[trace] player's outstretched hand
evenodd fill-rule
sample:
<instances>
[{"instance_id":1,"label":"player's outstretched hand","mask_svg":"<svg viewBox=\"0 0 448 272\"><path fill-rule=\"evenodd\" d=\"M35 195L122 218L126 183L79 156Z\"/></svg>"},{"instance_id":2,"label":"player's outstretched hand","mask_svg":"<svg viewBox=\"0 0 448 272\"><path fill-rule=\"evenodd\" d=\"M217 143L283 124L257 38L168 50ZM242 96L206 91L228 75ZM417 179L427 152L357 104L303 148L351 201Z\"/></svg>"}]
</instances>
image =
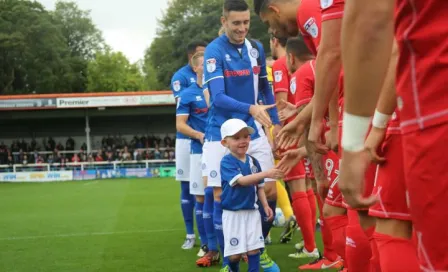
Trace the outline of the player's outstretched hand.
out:
<instances>
[{"instance_id":1,"label":"player's outstretched hand","mask_svg":"<svg viewBox=\"0 0 448 272\"><path fill-rule=\"evenodd\" d=\"M256 121L257 121L262 125L268 128L272 127L272 122L270 117L267 111L268 110L275 107L277 105L274 104L270 105L251 105L249 111Z\"/></svg>"},{"instance_id":2,"label":"player's outstretched hand","mask_svg":"<svg viewBox=\"0 0 448 272\"><path fill-rule=\"evenodd\" d=\"M274 216L272 209L267 205L263 207L268 221L272 221Z\"/></svg>"},{"instance_id":3,"label":"player's outstretched hand","mask_svg":"<svg viewBox=\"0 0 448 272\"><path fill-rule=\"evenodd\" d=\"M386 160L385 158L378 155L378 150L384 140L386 133L386 129L376 128L378 127L372 127L372 128L365 142L365 148L368 153L369 154L372 161L378 164L384 163Z\"/></svg>"},{"instance_id":4,"label":"player's outstretched hand","mask_svg":"<svg viewBox=\"0 0 448 272\"><path fill-rule=\"evenodd\" d=\"M295 105L284 100L281 100L277 103L278 107L283 109L279 111L279 118L281 122L285 121L290 118L298 114L297 109Z\"/></svg>"},{"instance_id":5,"label":"player's outstretched hand","mask_svg":"<svg viewBox=\"0 0 448 272\"><path fill-rule=\"evenodd\" d=\"M300 161L301 160L307 156L306 151L306 149L302 148L297 149L289 150L282 154L282 158L280 162L278 163L277 168L281 170L287 175Z\"/></svg>"},{"instance_id":6,"label":"player's outstretched hand","mask_svg":"<svg viewBox=\"0 0 448 272\"><path fill-rule=\"evenodd\" d=\"M326 146L331 150L337 153L338 153L339 149L339 138L338 140L339 134L339 130L338 126L333 126L335 127L331 127L325 134L326 142Z\"/></svg>"},{"instance_id":7,"label":"player's outstretched hand","mask_svg":"<svg viewBox=\"0 0 448 272\"><path fill-rule=\"evenodd\" d=\"M299 119L298 116L292 121L284 126L277 136L278 147L282 149L287 149L291 147L296 146L299 142L299 141L305 130L305 125L300 118Z\"/></svg>"},{"instance_id":8,"label":"player's outstretched hand","mask_svg":"<svg viewBox=\"0 0 448 272\"><path fill-rule=\"evenodd\" d=\"M267 171L267 178L276 179L276 180L281 179L283 178L284 174L284 172L277 168L273 168Z\"/></svg>"},{"instance_id":9,"label":"player's outstretched hand","mask_svg":"<svg viewBox=\"0 0 448 272\"><path fill-rule=\"evenodd\" d=\"M345 200L350 207L355 209L362 208L367 208L374 204L377 200L376 194L367 198L363 197L364 182L365 178L365 173L370 163L371 163L370 156L367 151L364 150L359 152L355 152L343 151L342 161L340 167L340 174L339 187L344 196Z\"/></svg>"},{"instance_id":10,"label":"player's outstretched hand","mask_svg":"<svg viewBox=\"0 0 448 272\"><path fill-rule=\"evenodd\" d=\"M307 148L311 149L308 151L323 154L327 154L329 150L329 149L325 144L321 143L320 139L321 139L323 125L322 121L320 121L312 120L309 132Z\"/></svg>"}]
</instances>

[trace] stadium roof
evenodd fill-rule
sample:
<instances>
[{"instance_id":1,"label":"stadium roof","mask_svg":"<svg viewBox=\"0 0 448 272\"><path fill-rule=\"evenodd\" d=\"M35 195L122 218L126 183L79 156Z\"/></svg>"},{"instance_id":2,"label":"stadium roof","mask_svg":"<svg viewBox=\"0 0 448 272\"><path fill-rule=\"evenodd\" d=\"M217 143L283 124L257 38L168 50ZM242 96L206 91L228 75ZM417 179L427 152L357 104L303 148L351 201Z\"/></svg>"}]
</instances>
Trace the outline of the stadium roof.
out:
<instances>
[{"instance_id":1,"label":"stadium roof","mask_svg":"<svg viewBox=\"0 0 448 272\"><path fill-rule=\"evenodd\" d=\"M41 94L19 95L6 95L0 96L0 110L34 110L57 109L82 108L122 107L150 106L165 105L174 105L175 101L171 91L142 91L140 92L120 92L98 93L80 93L58 94Z\"/></svg>"}]
</instances>

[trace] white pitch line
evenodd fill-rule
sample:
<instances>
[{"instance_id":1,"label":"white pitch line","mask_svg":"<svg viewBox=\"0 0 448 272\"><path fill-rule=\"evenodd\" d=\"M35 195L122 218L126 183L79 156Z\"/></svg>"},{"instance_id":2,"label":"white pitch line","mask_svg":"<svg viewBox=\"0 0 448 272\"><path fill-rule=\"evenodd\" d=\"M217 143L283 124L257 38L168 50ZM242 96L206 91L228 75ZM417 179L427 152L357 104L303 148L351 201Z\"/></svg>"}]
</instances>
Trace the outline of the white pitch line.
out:
<instances>
[{"instance_id":1,"label":"white pitch line","mask_svg":"<svg viewBox=\"0 0 448 272\"><path fill-rule=\"evenodd\" d=\"M65 238L74 237L97 236L115 235L126 234L148 233L152 233L173 232L184 230L182 229L162 229L158 230L149 230L133 231L129 231L107 232L103 232L83 233L61 234L50 235L34 236L27 236L5 237L0 237L0 241L24 240L44 239L47 238Z\"/></svg>"}]
</instances>

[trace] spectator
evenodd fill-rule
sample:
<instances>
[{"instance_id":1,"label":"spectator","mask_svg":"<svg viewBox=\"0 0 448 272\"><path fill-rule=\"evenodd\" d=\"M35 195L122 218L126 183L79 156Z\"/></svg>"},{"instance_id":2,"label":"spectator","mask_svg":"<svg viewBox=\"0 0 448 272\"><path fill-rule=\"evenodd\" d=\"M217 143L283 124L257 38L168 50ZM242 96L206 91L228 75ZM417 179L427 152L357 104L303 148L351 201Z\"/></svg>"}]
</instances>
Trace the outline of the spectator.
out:
<instances>
[{"instance_id":1,"label":"spectator","mask_svg":"<svg viewBox=\"0 0 448 272\"><path fill-rule=\"evenodd\" d=\"M6 164L10 166L13 166L14 165L14 161L12 156L10 154L7 159L7 160Z\"/></svg>"},{"instance_id":2,"label":"spectator","mask_svg":"<svg viewBox=\"0 0 448 272\"><path fill-rule=\"evenodd\" d=\"M87 146L85 142L81 145L81 151L86 151L87 150Z\"/></svg>"},{"instance_id":3,"label":"spectator","mask_svg":"<svg viewBox=\"0 0 448 272\"><path fill-rule=\"evenodd\" d=\"M79 155L75 153L72 158L71 161L73 163L79 163L81 160L79 156L77 156Z\"/></svg>"},{"instance_id":4,"label":"spectator","mask_svg":"<svg viewBox=\"0 0 448 272\"><path fill-rule=\"evenodd\" d=\"M75 146L75 142L69 135L69 137L66 142L66 150L69 151L74 151Z\"/></svg>"},{"instance_id":5,"label":"spectator","mask_svg":"<svg viewBox=\"0 0 448 272\"><path fill-rule=\"evenodd\" d=\"M55 155L51 154L48 156L47 163L49 164L53 164L54 162L54 156Z\"/></svg>"},{"instance_id":6,"label":"spectator","mask_svg":"<svg viewBox=\"0 0 448 272\"><path fill-rule=\"evenodd\" d=\"M154 155L154 159L158 160L161 159L161 153L159 147L160 146L156 146L155 148Z\"/></svg>"},{"instance_id":7,"label":"spectator","mask_svg":"<svg viewBox=\"0 0 448 272\"><path fill-rule=\"evenodd\" d=\"M114 161L113 153L112 152L108 152L107 155L107 161L110 162Z\"/></svg>"},{"instance_id":8,"label":"spectator","mask_svg":"<svg viewBox=\"0 0 448 272\"><path fill-rule=\"evenodd\" d=\"M89 154L87 161L90 163L92 163L96 160L94 159L92 154Z\"/></svg>"},{"instance_id":9,"label":"spectator","mask_svg":"<svg viewBox=\"0 0 448 272\"><path fill-rule=\"evenodd\" d=\"M31 147L31 151L36 151L37 149L37 143L34 137L33 137L31 142L31 146L29 147Z\"/></svg>"},{"instance_id":10,"label":"spectator","mask_svg":"<svg viewBox=\"0 0 448 272\"><path fill-rule=\"evenodd\" d=\"M126 146L125 145L124 150L122 153L122 160L128 161L126 160L131 160L131 155L128 150L128 147Z\"/></svg>"},{"instance_id":11,"label":"spectator","mask_svg":"<svg viewBox=\"0 0 448 272\"><path fill-rule=\"evenodd\" d=\"M44 160L42 156L40 155L38 155L36 160L35 163L38 164L43 164L44 162Z\"/></svg>"},{"instance_id":12,"label":"spectator","mask_svg":"<svg viewBox=\"0 0 448 272\"><path fill-rule=\"evenodd\" d=\"M165 147L171 146L172 145L171 140L171 139L167 134L166 137L165 136L164 141Z\"/></svg>"},{"instance_id":13,"label":"spectator","mask_svg":"<svg viewBox=\"0 0 448 272\"><path fill-rule=\"evenodd\" d=\"M100 162L104 161L104 159L102 155L102 151L100 150L97 154L95 158L95 161Z\"/></svg>"},{"instance_id":14,"label":"spectator","mask_svg":"<svg viewBox=\"0 0 448 272\"><path fill-rule=\"evenodd\" d=\"M62 151L64 150L64 147L61 142L59 142L56 147L57 150Z\"/></svg>"},{"instance_id":15,"label":"spectator","mask_svg":"<svg viewBox=\"0 0 448 272\"><path fill-rule=\"evenodd\" d=\"M28 158L26 154L24 154L23 157L22 163L23 165L27 165L28 163Z\"/></svg>"},{"instance_id":16,"label":"spectator","mask_svg":"<svg viewBox=\"0 0 448 272\"><path fill-rule=\"evenodd\" d=\"M55 142L52 137L49 137L48 142L48 144L50 148L50 150L54 150L56 146Z\"/></svg>"}]
</instances>

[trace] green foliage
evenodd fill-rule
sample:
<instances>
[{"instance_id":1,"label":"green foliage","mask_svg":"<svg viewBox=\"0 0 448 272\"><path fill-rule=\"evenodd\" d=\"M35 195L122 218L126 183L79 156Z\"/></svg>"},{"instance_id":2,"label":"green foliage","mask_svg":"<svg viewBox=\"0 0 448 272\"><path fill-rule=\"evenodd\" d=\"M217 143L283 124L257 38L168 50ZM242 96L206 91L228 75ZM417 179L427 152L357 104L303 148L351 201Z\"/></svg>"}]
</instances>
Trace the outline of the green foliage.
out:
<instances>
[{"instance_id":1,"label":"green foliage","mask_svg":"<svg viewBox=\"0 0 448 272\"><path fill-rule=\"evenodd\" d=\"M169 86L172 75L187 62L187 58L186 47L191 41L202 40L210 42L217 37L218 31L221 26L220 19L222 12L222 0L204 0L200 1L190 0L173 0L170 4L165 14L159 21L158 35L154 40L149 48L145 51L145 66L152 66L156 71L156 78L166 88ZM260 40L267 51L269 47L269 37L267 31L267 27L252 12L251 19L250 37ZM248 4L251 5L251 0Z\"/></svg>"},{"instance_id":2,"label":"green foliage","mask_svg":"<svg viewBox=\"0 0 448 272\"><path fill-rule=\"evenodd\" d=\"M107 50L104 52L97 52L95 59L88 64L88 81L87 90L90 92L108 92L112 90L115 91L139 91L144 89L144 79L137 64L130 64L129 60L120 52L114 52Z\"/></svg>"}]
</instances>

